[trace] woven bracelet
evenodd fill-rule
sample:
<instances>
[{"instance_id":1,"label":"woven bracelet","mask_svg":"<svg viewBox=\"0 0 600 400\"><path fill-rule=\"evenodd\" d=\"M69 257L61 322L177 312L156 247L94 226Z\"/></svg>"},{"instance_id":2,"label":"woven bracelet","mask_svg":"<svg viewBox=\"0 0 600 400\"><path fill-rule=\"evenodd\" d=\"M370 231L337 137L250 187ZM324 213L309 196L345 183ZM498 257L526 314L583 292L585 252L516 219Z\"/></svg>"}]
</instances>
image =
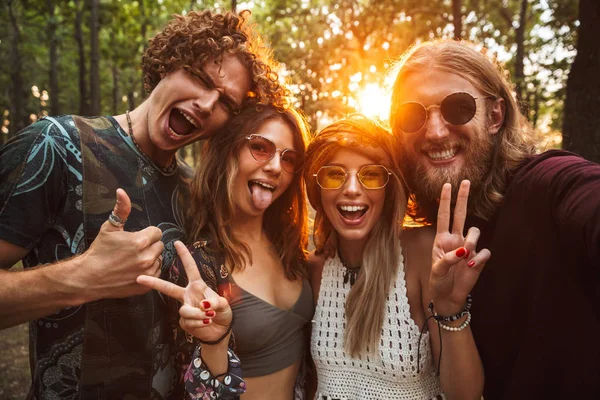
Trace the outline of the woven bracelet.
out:
<instances>
[{"instance_id":1,"label":"woven bracelet","mask_svg":"<svg viewBox=\"0 0 600 400\"><path fill-rule=\"evenodd\" d=\"M439 322L452 322L458 320L468 314L470 314L470 311L472 303L472 299L471 294L468 294L466 300L464 308L458 313L454 315L448 316L442 316L436 313L434 307L433 301L430 302L428 308L429 311L432 315L435 320Z\"/></svg>"},{"instance_id":2,"label":"woven bracelet","mask_svg":"<svg viewBox=\"0 0 600 400\"><path fill-rule=\"evenodd\" d=\"M456 327L446 325L438 320L438 325L443 329L447 331L458 332L456 331L461 331L466 328L469 324L471 320L471 313L467 311L467 317L466 319L460 326Z\"/></svg>"},{"instance_id":3,"label":"woven bracelet","mask_svg":"<svg viewBox=\"0 0 600 400\"><path fill-rule=\"evenodd\" d=\"M198 340L201 344L208 345L214 345L218 344L223 341L223 340L231 331L234 323L235 317L233 313L232 314L232 318L229 326L228 327L226 331L222 336L215 340L210 341L206 341L199 339Z\"/></svg>"}]
</instances>

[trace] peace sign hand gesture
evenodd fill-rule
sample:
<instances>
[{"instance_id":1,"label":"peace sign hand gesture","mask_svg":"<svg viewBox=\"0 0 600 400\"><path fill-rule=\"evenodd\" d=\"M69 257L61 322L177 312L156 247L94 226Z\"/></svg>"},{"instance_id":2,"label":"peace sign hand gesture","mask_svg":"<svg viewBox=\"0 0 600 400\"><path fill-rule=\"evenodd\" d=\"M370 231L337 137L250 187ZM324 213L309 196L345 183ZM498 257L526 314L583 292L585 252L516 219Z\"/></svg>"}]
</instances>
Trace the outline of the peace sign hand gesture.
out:
<instances>
[{"instance_id":1,"label":"peace sign hand gesture","mask_svg":"<svg viewBox=\"0 0 600 400\"><path fill-rule=\"evenodd\" d=\"M188 285L184 288L162 279L151 276L142 275L137 278L138 283L154 289L183 303L179 311L180 318L179 323L182 329L203 341L214 341L222 337L227 331L232 320L232 311L227 300L220 296L205 283L191 254L182 242L176 241L174 245L181 260L189 281Z\"/></svg>"},{"instance_id":2,"label":"peace sign hand gesture","mask_svg":"<svg viewBox=\"0 0 600 400\"><path fill-rule=\"evenodd\" d=\"M479 228L473 227L468 230L466 237L463 236L464 226L467 213L467 206L470 182L464 179L460 186L455 207L452 227L450 227L451 184L447 183L442 188L438 212L437 227L432 253L432 267L429 282L437 314L447 316L454 315L462 310L465 304L467 296L475 285L486 262L491 255L489 250L483 249L477 254L475 250L480 234Z\"/></svg>"}]
</instances>

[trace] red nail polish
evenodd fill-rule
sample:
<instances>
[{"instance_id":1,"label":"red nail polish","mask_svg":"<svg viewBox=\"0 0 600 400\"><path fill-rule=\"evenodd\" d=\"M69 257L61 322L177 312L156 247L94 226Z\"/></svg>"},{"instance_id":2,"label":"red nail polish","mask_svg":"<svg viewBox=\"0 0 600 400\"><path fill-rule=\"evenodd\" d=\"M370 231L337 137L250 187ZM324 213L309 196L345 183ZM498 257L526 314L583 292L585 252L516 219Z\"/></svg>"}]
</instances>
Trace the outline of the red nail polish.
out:
<instances>
[{"instance_id":1,"label":"red nail polish","mask_svg":"<svg viewBox=\"0 0 600 400\"><path fill-rule=\"evenodd\" d=\"M202 301L202 306L206 309L210 308L210 304L211 305L209 301Z\"/></svg>"},{"instance_id":2,"label":"red nail polish","mask_svg":"<svg viewBox=\"0 0 600 400\"><path fill-rule=\"evenodd\" d=\"M466 250L465 258L468 258L469 256L471 251L467 249Z\"/></svg>"},{"instance_id":3,"label":"red nail polish","mask_svg":"<svg viewBox=\"0 0 600 400\"><path fill-rule=\"evenodd\" d=\"M475 265L475 261L473 260L471 260L467 263L468 267L473 267Z\"/></svg>"},{"instance_id":4,"label":"red nail polish","mask_svg":"<svg viewBox=\"0 0 600 400\"><path fill-rule=\"evenodd\" d=\"M457 249L455 253L457 257L461 257L460 258L464 257L466 253L466 249L464 247L460 247L462 248Z\"/></svg>"},{"instance_id":5,"label":"red nail polish","mask_svg":"<svg viewBox=\"0 0 600 400\"><path fill-rule=\"evenodd\" d=\"M210 317L214 317L215 315L215 311L211 310L205 312L206 316Z\"/></svg>"},{"instance_id":6,"label":"red nail polish","mask_svg":"<svg viewBox=\"0 0 600 400\"><path fill-rule=\"evenodd\" d=\"M205 324L209 324L210 323L210 319L204 319L203 322Z\"/></svg>"}]
</instances>

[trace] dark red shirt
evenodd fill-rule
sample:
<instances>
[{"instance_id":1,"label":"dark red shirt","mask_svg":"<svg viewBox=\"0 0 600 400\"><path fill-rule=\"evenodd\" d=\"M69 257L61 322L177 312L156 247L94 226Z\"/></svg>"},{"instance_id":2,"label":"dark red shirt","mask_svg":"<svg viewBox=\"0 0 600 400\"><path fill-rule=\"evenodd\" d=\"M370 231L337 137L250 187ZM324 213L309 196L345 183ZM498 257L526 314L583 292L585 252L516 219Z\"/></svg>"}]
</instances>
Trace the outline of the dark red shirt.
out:
<instances>
[{"instance_id":1,"label":"dark red shirt","mask_svg":"<svg viewBox=\"0 0 600 400\"><path fill-rule=\"evenodd\" d=\"M525 161L509 182L504 203L491 222L469 217L466 225L480 227L482 234L478 246L490 249L492 256L473 291L472 329L485 368L485 383L484 396L486 400L597 398L600 394L600 166L568 152L549 151Z\"/></svg>"}]
</instances>

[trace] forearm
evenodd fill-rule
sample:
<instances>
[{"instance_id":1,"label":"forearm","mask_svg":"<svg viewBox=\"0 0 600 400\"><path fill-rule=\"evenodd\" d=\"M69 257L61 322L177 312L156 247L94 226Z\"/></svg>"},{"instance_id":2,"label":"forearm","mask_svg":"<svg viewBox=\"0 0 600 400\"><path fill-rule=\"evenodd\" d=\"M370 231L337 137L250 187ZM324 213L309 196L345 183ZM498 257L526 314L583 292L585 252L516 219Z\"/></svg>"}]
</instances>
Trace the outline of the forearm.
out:
<instances>
[{"instance_id":1,"label":"forearm","mask_svg":"<svg viewBox=\"0 0 600 400\"><path fill-rule=\"evenodd\" d=\"M227 356L228 345L231 334L229 334L219 343L215 345L209 345L203 344L200 353L203 361L213 376L221 375L228 371L228 354Z\"/></svg>"},{"instance_id":2,"label":"forearm","mask_svg":"<svg viewBox=\"0 0 600 400\"><path fill-rule=\"evenodd\" d=\"M199 345L194 351L191 364L189 366L184 379L186 392L186 398L196 398L195 396L199 391L210 393L211 398L224 399L236 399L246 391L246 383L243 381L240 361L232 350L228 349L229 336L217 345ZM210 367L206 364L207 359L211 359L211 363ZM215 378L221 383L216 385ZM221 364L224 360L225 364Z\"/></svg>"},{"instance_id":3,"label":"forearm","mask_svg":"<svg viewBox=\"0 0 600 400\"><path fill-rule=\"evenodd\" d=\"M68 260L23 271L11 272L0 270L0 329L2 329L52 314L66 307L80 305L86 301L83 292L70 283L74 268L78 268L79 257L75 257Z\"/></svg>"},{"instance_id":4,"label":"forearm","mask_svg":"<svg viewBox=\"0 0 600 400\"><path fill-rule=\"evenodd\" d=\"M468 326L462 330L455 332L441 329L441 349L442 355L440 369L440 382L443 390L448 400L458 399L462 400L475 399L480 399L483 393L484 379L483 367L480 359L470 327ZM450 326L459 326L464 320L464 319L450 323L444 323ZM431 329L438 329L436 322Z\"/></svg>"}]
</instances>

